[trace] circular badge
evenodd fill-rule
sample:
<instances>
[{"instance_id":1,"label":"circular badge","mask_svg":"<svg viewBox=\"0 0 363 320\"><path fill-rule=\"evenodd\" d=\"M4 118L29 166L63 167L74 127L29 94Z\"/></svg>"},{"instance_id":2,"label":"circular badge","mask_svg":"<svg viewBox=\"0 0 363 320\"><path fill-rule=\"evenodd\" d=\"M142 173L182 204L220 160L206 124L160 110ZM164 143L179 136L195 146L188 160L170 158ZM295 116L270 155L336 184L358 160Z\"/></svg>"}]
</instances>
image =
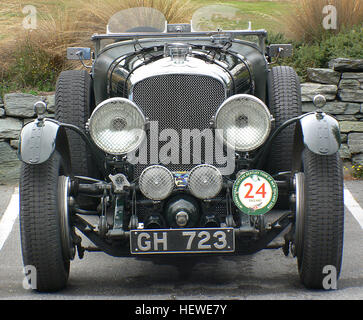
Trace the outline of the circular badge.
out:
<instances>
[{"instance_id":1,"label":"circular badge","mask_svg":"<svg viewBox=\"0 0 363 320\"><path fill-rule=\"evenodd\" d=\"M259 170L250 170L252 171L247 171L240 175L234 184L232 192L233 192L233 201L240 210L246 214L251 215L262 215L270 211L276 204L278 196L278 188L274 179L266 172Z\"/></svg>"}]
</instances>

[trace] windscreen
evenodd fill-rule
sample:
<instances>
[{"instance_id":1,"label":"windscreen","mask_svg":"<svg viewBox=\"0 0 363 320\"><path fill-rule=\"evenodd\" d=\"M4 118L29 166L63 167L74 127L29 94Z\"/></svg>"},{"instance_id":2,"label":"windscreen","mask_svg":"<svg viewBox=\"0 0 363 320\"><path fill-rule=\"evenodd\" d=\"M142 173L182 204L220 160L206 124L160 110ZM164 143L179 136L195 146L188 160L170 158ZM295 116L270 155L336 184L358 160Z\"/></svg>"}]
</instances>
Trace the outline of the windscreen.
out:
<instances>
[{"instance_id":1,"label":"windscreen","mask_svg":"<svg viewBox=\"0 0 363 320\"><path fill-rule=\"evenodd\" d=\"M139 33L150 32L164 32L166 28L166 20L164 15L159 11L155 9L147 7L137 7L123 10L113 15L110 19L107 26L107 34L130 33L134 33L141 32Z\"/></svg>"},{"instance_id":2,"label":"windscreen","mask_svg":"<svg viewBox=\"0 0 363 320\"><path fill-rule=\"evenodd\" d=\"M107 35L113 35L129 33L135 34L140 33L167 33L167 22L163 13L156 9L149 7L135 7L120 11L113 15L110 19L107 26ZM192 17L191 25L194 32L226 31L237 30L250 30L251 26L249 22L248 17L243 11L236 7L225 5L209 5L200 8L195 11ZM260 40L256 36L247 35L245 36L236 36L237 39L253 42L258 44ZM115 42L112 38L100 40L100 49Z\"/></svg>"},{"instance_id":3,"label":"windscreen","mask_svg":"<svg viewBox=\"0 0 363 320\"><path fill-rule=\"evenodd\" d=\"M198 9L193 15L192 20L192 27L194 31L206 31L229 30L241 30L248 29L249 25L249 21L246 21L246 18L243 14L238 8L230 6L222 5L210 5Z\"/></svg>"}]
</instances>

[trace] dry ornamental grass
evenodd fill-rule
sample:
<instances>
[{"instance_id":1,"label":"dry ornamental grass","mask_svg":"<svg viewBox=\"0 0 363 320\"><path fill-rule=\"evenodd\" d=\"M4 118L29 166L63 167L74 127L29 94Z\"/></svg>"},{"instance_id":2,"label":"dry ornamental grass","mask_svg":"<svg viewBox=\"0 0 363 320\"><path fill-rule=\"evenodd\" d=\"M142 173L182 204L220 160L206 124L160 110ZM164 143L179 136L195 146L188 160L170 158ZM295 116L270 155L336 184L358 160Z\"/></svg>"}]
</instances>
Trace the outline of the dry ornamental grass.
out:
<instances>
[{"instance_id":1,"label":"dry ornamental grass","mask_svg":"<svg viewBox=\"0 0 363 320\"><path fill-rule=\"evenodd\" d=\"M183 21L188 22L196 7L190 0L88 0L75 1L63 0L58 2L56 7L48 10L44 3L37 5L37 29L25 32L20 23L10 31L17 34L16 39L7 40L6 45L0 46L0 58L2 62L0 69L0 93L8 90L7 85L10 81L22 88L31 88L35 87L41 90L51 90L60 72L66 69L80 68L79 62L70 62L65 60L67 46L92 46L90 38L93 33L105 33L107 23L112 15L122 10L135 7L152 7L162 12L170 23ZM27 3L6 0L2 10L3 15L13 12L19 12L21 17L21 10Z\"/></svg>"},{"instance_id":2,"label":"dry ornamental grass","mask_svg":"<svg viewBox=\"0 0 363 320\"><path fill-rule=\"evenodd\" d=\"M349 28L363 23L363 0L295 0L296 4L296 10L292 14L287 16L288 25L295 38L301 41L308 42L317 42L323 39L323 38L332 34L336 34L345 28ZM323 12L324 7L330 5L336 7L337 17L337 30L326 30L323 25L324 18L326 18L331 11L327 11Z\"/></svg>"}]
</instances>

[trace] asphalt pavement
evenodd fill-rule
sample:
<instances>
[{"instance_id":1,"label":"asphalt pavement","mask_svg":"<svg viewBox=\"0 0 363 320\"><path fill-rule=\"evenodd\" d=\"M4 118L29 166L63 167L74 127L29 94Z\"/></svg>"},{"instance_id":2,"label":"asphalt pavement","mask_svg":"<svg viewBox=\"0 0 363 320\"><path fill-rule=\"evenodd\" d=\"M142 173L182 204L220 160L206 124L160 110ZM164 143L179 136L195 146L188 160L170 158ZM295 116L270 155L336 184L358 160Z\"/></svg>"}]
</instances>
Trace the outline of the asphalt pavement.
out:
<instances>
[{"instance_id":1,"label":"asphalt pavement","mask_svg":"<svg viewBox=\"0 0 363 320\"><path fill-rule=\"evenodd\" d=\"M286 258L281 250L265 250L253 255L240 257L182 258L173 260L173 265L129 258L114 258L102 253L86 253L82 261L77 256L71 264L70 276L67 288L60 292L52 294L40 294L23 288L23 271L20 242L16 186L0 186L0 229L10 229L2 245L0 240L0 299L23 300L38 300L42 299L61 300L83 300L94 299L109 300L113 299L132 300L229 300L277 300L336 299L363 300L363 248L362 244L363 226L358 222L361 214L363 219L363 181L346 181L346 186L356 203L346 203L344 247L343 263L341 275L337 290L326 291L322 290L308 290L300 284L296 260L291 255ZM354 216L349 210L355 211Z\"/></svg>"}]
</instances>

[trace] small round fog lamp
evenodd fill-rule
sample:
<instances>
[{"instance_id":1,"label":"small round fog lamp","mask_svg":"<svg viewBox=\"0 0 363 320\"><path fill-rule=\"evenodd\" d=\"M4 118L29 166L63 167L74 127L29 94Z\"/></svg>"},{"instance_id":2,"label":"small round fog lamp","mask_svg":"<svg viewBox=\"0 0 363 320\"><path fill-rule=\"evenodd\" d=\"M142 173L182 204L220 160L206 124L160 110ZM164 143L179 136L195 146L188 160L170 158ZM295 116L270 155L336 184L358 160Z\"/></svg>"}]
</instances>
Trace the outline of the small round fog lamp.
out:
<instances>
[{"instance_id":1,"label":"small round fog lamp","mask_svg":"<svg viewBox=\"0 0 363 320\"><path fill-rule=\"evenodd\" d=\"M145 197L152 200L159 201L164 200L169 197L173 190L175 185L174 175L165 167L158 165L154 165L144 169L139 178L139 182L140 190Z\"/></svg>"},{"instance_id":2,"label":"small round fog lamp","mask_svg":"<svg viewBox=\"0 0 363 320\"><path fill-rule=\"evenodd\" d=\"M192 195L199 199L205 200L215 198L219 194L222 189L223 185L223 178L221 173L216 167L207 164L203 164L196 167L191 171L189 175L188 186L190 191Z\"/></svg>"}]
</instances>

